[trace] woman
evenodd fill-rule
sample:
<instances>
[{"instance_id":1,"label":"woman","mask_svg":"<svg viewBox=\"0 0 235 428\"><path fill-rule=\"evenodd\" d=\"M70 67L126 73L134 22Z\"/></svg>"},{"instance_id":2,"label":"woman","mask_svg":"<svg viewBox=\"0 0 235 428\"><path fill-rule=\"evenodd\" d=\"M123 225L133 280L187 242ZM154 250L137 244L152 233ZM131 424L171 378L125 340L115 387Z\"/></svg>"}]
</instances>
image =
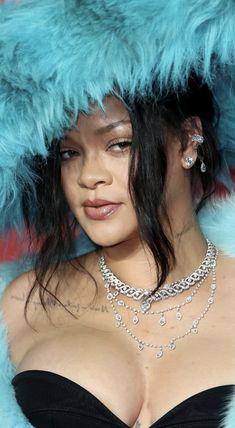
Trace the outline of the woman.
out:
<instances>
[{"instance_id":1,"label":"woman","mask_svg":"<svg viewBox=\"0 0 235 428\"><path fill-rule=\"evenodd\" d=\"M47 163L38 158L31 160L31 170L37 174L37 208L32 204L34 193L23 191L22 202L26 224L34 229L41 246L34 270L19 277L7 286L1 301L4 323L7 328L10 356L16 375L13 380L17 401L33 426L132 427L204 426L219 427L223 419L222 412L233 391L234 355L233 328L228 332L228 325L234 326L234 259L229 257L202 233L196 215L202 204L214 189L215 175L221 165L213 130L215 115L212 95L207 86L192 74L183 90L160 91L157 84L149 85L147 93L133 95L129 89L125 91L118 85L104 97L102 106L90 97L89 108L76 115L70 110L70 122L59 139L51 143ZM70 247L77 223L97 247L94 252L69 260Z\"/></svg>"}]
</instances>

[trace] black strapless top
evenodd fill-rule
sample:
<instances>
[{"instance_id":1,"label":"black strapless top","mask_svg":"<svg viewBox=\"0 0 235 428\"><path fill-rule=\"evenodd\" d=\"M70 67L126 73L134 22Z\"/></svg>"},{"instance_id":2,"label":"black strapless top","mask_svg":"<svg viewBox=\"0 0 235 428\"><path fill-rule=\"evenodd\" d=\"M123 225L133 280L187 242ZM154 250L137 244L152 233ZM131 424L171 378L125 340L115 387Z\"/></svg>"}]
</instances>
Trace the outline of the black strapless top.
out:
<instances>
[{"instance_id":1,"label":"black strapless top","mask_svg":"<svg viewBox=\"0 0 235 428\"><path fill-rule=\"evenodd\" d=\"M38 370L28 370L18 374L13 378L12 383L15 390L17 400L24 413L32 425L37 428L128 428L128 426L109 410L103 403L87 390L78 384L60 375L48 371ZM176 406L153 424L149 428L218 428L222 419L223 411L228 398L233 389L233 385L224 385L209 389L194 395Z\"/></svg>"}]
</instances>

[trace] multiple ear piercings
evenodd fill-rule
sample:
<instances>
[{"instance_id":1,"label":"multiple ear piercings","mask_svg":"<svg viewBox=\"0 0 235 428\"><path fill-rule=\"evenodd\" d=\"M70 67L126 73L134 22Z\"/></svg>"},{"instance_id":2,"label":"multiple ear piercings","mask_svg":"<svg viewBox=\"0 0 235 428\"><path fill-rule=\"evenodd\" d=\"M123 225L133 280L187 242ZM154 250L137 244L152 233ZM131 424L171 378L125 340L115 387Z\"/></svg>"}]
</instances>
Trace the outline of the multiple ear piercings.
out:
<instances>
[{"instance_id":1,"label":"multiple ear piercings","mask_svg":"<svg viewBox=\"0 0 235 428\"><path fill-rule=\"evenodd\" d=\"M190 169L194 164L196 160L191 157L192 156L188 156L184 159L185 163L185 168ZM204 137L198 134L194 134L192 137L192 142L194 142L198 143L198 145L202 144L204 141ZM205 173L206 171L206 166L203 160L202 155L201 157L198 153L198 156L200 160L201 164L200 169L202 173Z\"/></svg>"}]
</instances>

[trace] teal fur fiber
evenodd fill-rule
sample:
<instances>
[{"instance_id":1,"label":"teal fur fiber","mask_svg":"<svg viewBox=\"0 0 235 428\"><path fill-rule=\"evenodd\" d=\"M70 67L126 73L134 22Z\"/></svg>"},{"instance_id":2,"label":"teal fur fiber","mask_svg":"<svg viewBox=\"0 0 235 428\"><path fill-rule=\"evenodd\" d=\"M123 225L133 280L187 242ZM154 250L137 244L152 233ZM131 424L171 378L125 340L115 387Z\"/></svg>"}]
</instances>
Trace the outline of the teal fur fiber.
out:
<instances>
[{"instance_id":1,"label":"teal fur fiber","mask_svg":"<svg viewBox=\"0 0 235 428\"><path fill-rule=\"evenodd\" d=\"M160 88L176 88L183 87L187 78L192 70L201 75L210 85L220 87L221 82L227 74L234 75L235 51L234 35L235 7L234 0L99 0L5 0L0 9L0 202L1 226L13 223L17 224L20 213L19 195L25 187L32 188L36 179L31 170L31 160L34 155L47 156L47 149L53 139L62 137L64 128L71 125L71 115L76 118L79 111L88 109L89 101L95 100L101 104L104 95L113 91L116 86L122 92L127 89L132 95L138 91L143 95L147 92L152 81L157 78ZM222 142L223 149L226 150L226 143Z\"/></svg>"},{"instance_id":2,"label":"teal fur fiber","mask_svg":"<svg viewBox=\"0 0 235 428\"><path fill-rule=\"evenodd\" d=\"M20 217L20 194L26 188L34 189L35 178L31 169L31 159L36 155L47 156L48 148L52 141L63 136L64 128L72 126L72 118L77 116L81 110L88 110L89 101L97 101L101 106L103 97L118 87L121 93L127 90L132 94L147 94L153 80L158 79L160 89L172 88L176 90L183 87L192 70L201 75L210 86L220 107L221 115L217 127L221 149L225 155L226 162L232 167L235 163L235 41L235 0L229 0L6 0L0 7L0 206L1 222L0 229L13 224L17 225ZM204 234L227 254L235 258L235 193L225 199L210 201L200 214L199 220ZM9 384L15 372L9 357L6 332L3 319L0 323L0 426L6 428L31 428L15 401L13 387ZM222 428L235 428L235 393L227 407ZM20 273L22 266L5 265L1 283L2 292L7 283L6 272Z\"/></svg>"}]
</instances>

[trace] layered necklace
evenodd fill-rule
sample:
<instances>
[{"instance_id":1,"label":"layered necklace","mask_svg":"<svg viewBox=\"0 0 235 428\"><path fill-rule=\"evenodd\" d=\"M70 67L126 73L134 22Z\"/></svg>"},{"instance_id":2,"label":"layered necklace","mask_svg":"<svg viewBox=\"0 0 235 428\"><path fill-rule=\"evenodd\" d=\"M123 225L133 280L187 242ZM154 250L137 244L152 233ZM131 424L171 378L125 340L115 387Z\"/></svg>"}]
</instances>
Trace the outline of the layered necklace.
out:
<instances>
[{"instance_id":1,"label":"layered necklace","mask_svg":"<svg viewBox=\"0 0 235 428\"><path fill-rule=\"evenodd\" d=\"M190 334L197 334L200 323L210 309L214 302L214 298L216 289L216 266L218 251L212 242L207 239L207 251L204 259L198 268L188 276L184 278L169 284L165 284L155 291L152 289L136 288L121 281L113 274L105 262L104 256L100 254L98 262L107 294L107 298L115 315L115 324L117 328L122 328L137 344L139 350L146 348L154 348L156 358L161 358L166 350L173 351L176 347L176 342L184 338ZM183 308L192 303L194 297L210 273L212 277L209 294L203 310L191 323L188 329L182 334L172 337L167 343L163 344L150 343L136 336L131 329L123 320L118 308L121 307L132 313L132 324L136 325L141 322L140 315L148 316L154 315L159 317L158 323L160 327L164 327L167 323L167 313L175 310L175 316L176 322L180 321L183 317ZM179 294L183 294L186 290L190 290L191 294L184 298L180 304L171 305L162 310L152 310L152 305L160 301L170 299ZM126 304L121 295L123 295L134 301L139 303L139 307L135 307L130 304Z\"/></svg>"}]
</instances>

